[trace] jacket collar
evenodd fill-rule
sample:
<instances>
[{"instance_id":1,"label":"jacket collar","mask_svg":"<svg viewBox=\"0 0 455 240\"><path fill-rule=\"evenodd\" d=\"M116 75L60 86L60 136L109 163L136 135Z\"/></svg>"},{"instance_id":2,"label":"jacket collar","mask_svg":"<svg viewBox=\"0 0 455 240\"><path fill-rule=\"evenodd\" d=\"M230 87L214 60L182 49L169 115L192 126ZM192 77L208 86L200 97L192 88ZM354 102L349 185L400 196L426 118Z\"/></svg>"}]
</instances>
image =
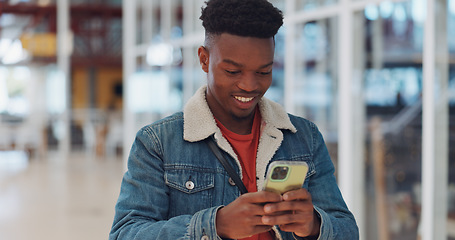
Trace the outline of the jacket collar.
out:
<instances>
[{"instance_id":1,"label":"jacket collar","mask_svg":"<svg viewBox=\"0 0 455 240\"><path fill-rule=\"evenodd\" d=\"M194 96L189 99L184 109L184 139L187 141L194 142L203 140L214 134L217 139L217 134L221 134L219 129L216 124L215 120L206 100L206 91L207 87L203 86L197 90ZM295 133L297 131L295 127L291 122L285 110L278 104L263 97L259 103L259 109L261 113L263 123L261 124L272 128L289 130Z\"/></svg>"}]
</instances>

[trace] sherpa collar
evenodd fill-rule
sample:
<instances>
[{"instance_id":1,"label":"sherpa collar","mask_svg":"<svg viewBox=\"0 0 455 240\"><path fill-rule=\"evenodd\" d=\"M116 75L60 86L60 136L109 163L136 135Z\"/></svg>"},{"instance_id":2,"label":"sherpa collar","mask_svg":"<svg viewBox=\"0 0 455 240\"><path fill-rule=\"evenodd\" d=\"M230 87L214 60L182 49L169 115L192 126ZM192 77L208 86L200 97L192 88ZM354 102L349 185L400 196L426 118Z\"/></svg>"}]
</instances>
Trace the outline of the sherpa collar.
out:
<instances>
[{"instance_id":1,"label":"sherpa collar","mask_svg":"<svg viewBox=\"0 0 455 240\"><path fill-rule=\"evenodd\" d=\"M218 133L219 129L216 124L215 120L210 110L206 100L206 86L203 86L198 89L194 96L189 99L184 109L184 139L191 142L201 141L214 134ZM259 103L259 107L261 114L262 120L268 127L272 127L278 129L286 129L296 133L297 130L291 122L287 114L282 107L278 104L263 97Z\"/></svg>"}]
</instances>

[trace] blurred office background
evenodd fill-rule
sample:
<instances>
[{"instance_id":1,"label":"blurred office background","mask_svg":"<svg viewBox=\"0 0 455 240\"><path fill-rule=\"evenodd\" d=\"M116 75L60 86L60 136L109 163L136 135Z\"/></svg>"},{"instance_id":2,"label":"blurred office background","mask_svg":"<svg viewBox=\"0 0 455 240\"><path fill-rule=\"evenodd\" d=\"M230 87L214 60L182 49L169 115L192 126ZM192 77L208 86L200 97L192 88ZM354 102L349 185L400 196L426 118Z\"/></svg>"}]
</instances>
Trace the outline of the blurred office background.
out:
<instances>
[{"instance_id":1,"label":"blurred office background","mask_svg":"<svg viewBox=\"0 0 455 240\"><path fill-rule=\"evenodd\" d=\"M199 16L204 0L1 0L0 5L0 240L39 239L106 239L111 225L122 175L126 168L126 159L136 132L140 127L181 109L186 101L206 81L197 60L197 49L203 42L204 35ZM337 168L336 175L347 204L356 216L363 240L455 239L455 0L272 0L285 14L285 24L276 37L274 81L266 96L284 105L289 112L314 120L323 134L333 161Z\"/></svg>"}]
</instances>

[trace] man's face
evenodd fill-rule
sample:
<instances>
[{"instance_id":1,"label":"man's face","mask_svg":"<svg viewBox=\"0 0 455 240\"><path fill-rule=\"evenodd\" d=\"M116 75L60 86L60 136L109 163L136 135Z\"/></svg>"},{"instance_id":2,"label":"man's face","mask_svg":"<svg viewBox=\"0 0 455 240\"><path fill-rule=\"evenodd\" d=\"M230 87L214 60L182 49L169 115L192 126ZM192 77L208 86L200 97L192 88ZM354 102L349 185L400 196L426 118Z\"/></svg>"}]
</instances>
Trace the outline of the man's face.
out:
<instances>
[{"instance_id":1,"label":"man's face","mask_svg":"<svg viewBox=\"0 0 455 240\"><path fill-rule=\"evenodd\" d=\"M272 69L274 54L274 43L273 38L266 39L247 37L242 37L223 33L212 41L208 48L200 47L198 52L200 61L202 68L207 74L207 101L215 117L225 125L234 124L236 122L248 119L254 115L255 108L261 98L270 86L272 81Z\"/></svg>"}]
</instances>

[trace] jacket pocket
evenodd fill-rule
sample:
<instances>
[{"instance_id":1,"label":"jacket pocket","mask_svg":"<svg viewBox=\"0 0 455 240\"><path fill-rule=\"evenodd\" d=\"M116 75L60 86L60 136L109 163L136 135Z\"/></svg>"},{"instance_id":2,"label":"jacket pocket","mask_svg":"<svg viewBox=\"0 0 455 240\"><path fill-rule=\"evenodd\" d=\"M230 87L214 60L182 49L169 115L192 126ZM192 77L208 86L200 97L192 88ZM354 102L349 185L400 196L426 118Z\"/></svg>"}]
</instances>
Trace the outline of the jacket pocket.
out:
<instances>
[{"instance_id":1,"label":"jacket pocket","mask_svg":"<svg viewBox=\"0 0 455 240\"><path fill-rule=\"evenodd\" d=\"M169 211L170 217L180 215L189 214L193 214L200 210L212 207L213 203L213 197L215 185L215 173L205 169L189 167L174 167L165 171L165 182L169 189L169 202L170 200Z\"/></svg>"},{"instance_id":2,"label":"jacket pocket","mask_svg":"<svg viewBox=\"0 0 455 240\"><path fill-rule=\"evenodd\" d=\"M165 181L168 186L176 189L182 192L190 194L195 193L209 189L214 187L214 174L209 173L202 171L198 171L194 169L174 169L166 171L165 176Z\"/></svg>"}]
</instances>

